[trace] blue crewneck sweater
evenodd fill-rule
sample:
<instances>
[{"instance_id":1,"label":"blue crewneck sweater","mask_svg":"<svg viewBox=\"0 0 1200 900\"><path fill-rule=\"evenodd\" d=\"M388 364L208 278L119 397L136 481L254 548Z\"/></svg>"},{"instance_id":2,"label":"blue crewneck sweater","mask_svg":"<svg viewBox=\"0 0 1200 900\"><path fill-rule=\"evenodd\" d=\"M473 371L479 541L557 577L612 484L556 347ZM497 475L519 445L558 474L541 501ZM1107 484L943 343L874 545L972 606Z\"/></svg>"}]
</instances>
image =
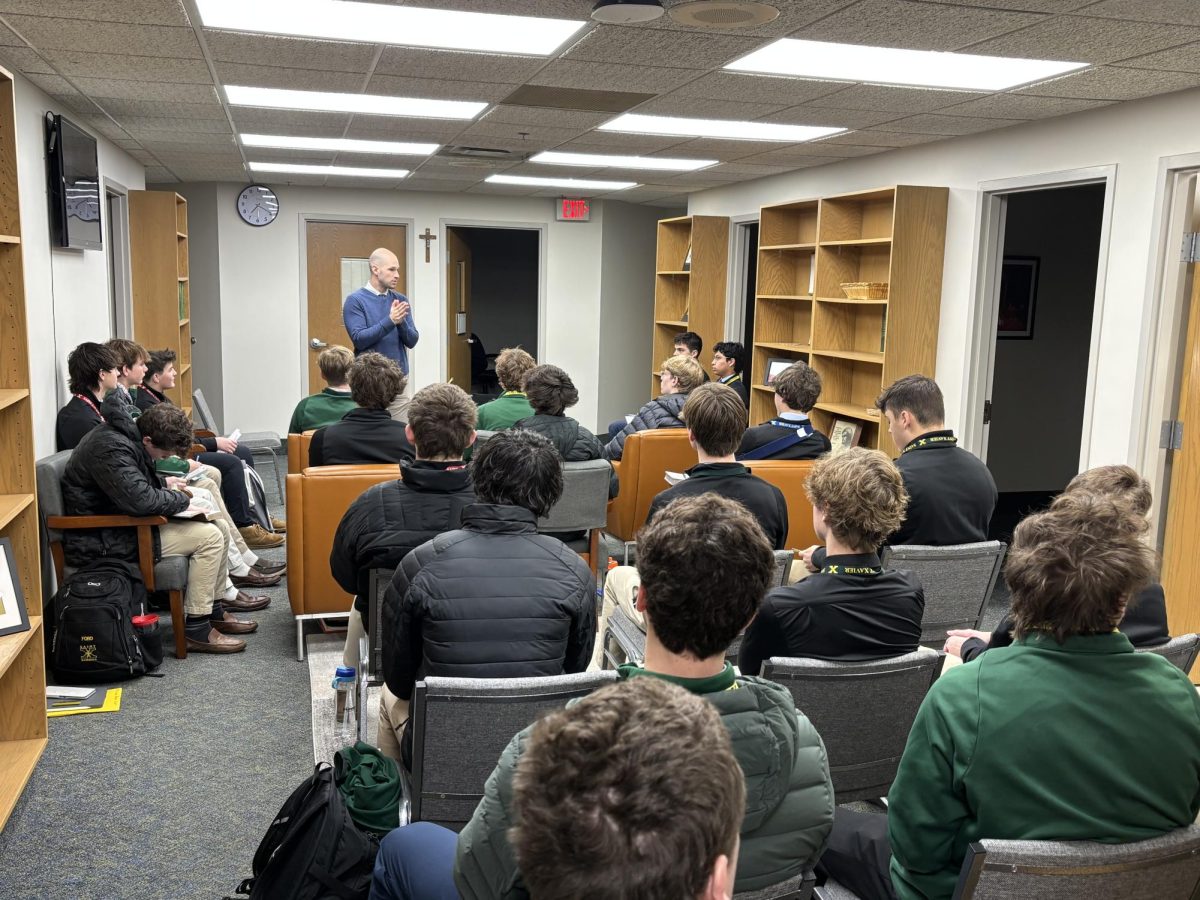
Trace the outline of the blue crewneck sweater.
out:
<instances>
[{"instance_id":1,"label":"blue crewneck sweater","mask_svg":"<svg viewBox=\"0 0 1200 900\"><path fill-rule=\"evenodd\" d=\"M343 313L345 327L353 343L356 355L368 351L378 352L396 361L406 376L409 372L407 349L415 348L419 335L413 323L413 313L410 302L409 314L398 327L390 320L390 310L393 300L408 301L407 297L393 290L381 296L365 286L346 297Z\"/></svg>"}]
</instances>

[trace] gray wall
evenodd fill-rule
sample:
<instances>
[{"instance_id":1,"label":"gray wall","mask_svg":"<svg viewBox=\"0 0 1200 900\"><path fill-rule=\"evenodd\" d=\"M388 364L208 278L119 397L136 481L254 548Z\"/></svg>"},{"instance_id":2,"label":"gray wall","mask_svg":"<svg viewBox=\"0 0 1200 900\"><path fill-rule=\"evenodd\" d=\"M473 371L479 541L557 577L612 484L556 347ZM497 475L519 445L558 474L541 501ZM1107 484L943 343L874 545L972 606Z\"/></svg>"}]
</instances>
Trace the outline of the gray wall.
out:
<instances>
[{"instance_id":1,"label":"gray wall","mask_svg":"<svg viewBox=\"0 0 1200 900\"><path fill-rule=\"evenodd\" d=\"M455 227L472 250L471 326L488 353L496 353L506 347L521 346L536 357L538 346L537 314L538 308L539 232L534 230Z\"/></svg>"},{"instance_id":2,"label":"gray wall","mask_svg":"<svg viewBox=\"0 0 1200 900\"><path fill-rule=\"evenodd\" d=\"M1104 194L1103 184L1017 194L1009 197L1003 255L1040 257L1033 340L1004 339L997 342L987 463L1001 492L1058 491L1078 472Z\"/></svg>"}]
</instances>

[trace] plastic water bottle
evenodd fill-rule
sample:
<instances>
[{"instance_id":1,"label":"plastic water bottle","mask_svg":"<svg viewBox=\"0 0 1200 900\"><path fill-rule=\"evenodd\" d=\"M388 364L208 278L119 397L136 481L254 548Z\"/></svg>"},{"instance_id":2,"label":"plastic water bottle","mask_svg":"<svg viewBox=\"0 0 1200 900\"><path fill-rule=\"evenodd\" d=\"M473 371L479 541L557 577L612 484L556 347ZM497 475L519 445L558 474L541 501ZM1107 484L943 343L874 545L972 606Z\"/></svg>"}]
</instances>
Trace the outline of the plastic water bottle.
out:
<instances>
[{"instance_id":1,"label":"plastic water bottle","mask_svg":"<svg viewBox=\"0 0 1200 900\"><path fill-rule=\"evenodd\" d=\"M353 744L356 739L355 716L356 712L355 695L356 669L354 667L338 666L335 672L331 687L335 693L335 731L345 744Z\"/></svg>"}]
</instances>

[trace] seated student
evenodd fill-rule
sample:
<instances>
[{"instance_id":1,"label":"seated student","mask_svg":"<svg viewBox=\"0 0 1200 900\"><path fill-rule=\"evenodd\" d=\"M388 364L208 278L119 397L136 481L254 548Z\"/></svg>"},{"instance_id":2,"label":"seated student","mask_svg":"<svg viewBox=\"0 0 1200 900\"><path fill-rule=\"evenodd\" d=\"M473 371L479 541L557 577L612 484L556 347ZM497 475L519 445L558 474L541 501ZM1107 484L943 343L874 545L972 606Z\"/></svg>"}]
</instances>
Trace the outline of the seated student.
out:
<instances>
[{"instance_id":1,"label":"seated student","mask_svg":"<svg viewBox=\"0 0 1200 900\"><path fill-rule=\"evenodd\" d=\"M220 471L222 494L240 534L249 547L256 550L281 547L285 540L282 534L286 529L286 523L272 516L271 521L275 533L266 530L253 519L250 509L250 499L243 470L243 464L253 467L253 458L249 449L226 437L197 438L206 451L197 455L198 461ZM175 351L168 348L151 352L143 382L134 393L134 401L144 411L160 403L172 404L165 392L174 388L177 376Z\"/></svg>"},{"instance_id":2,"label":"seated student","mask_svg":"<svg viewBox=\"0 0 1200 900\"><path fill-rule=\"evenodd\" d=\"M897 466L880 451L854 447L836 456L827 457L814 464L805 488L812 505L815 533L825 541L829 552L821 572L797 583L772 590L764 600L740 647L739 666L744 673L759 673L763 661L772 657L803 657L830 660L869 660L901 655L918 649L924 605L924 592L916 576L907 571L883 569L875 549L903 520L907 497Z\"/></svg>"},{"instance_id":3,"label":"seated student","mask_svg":"<svg viewBox=\"0 0 1200 900\"><path fill-rule=\"evenodd\" d=\"M477 427L484 430L499 431L511 428L517 421L536 414L526 397L523 386L525 377L536 365L534 358L524 350L518 347L502 349L496 359L495 372L503 392L498 398L479 406Z\"/></svg>"},{"instance_id":4,"label":"seated student","mask_svg":"<svg viewBox=\"0 0 1200 900\"><path fill-rule=\"evenodd\" d=\"M369 627L367 618L370 569L396 569L409 552L439 534L460 528L463 509L476 501L470 472L463 460L464 450L473 443L476 408L470 397L457 385L438 383L419 390L409 403L407 433L415 449L415 462L401 462L399 480L371 486L351 504L337 527L330 556L331 571L338 584L355 598L349 621L343 664L359 667L358 640Z\"/></svg>"},{"instance_id":5,"label":"seated student","mask_svg":"<svg viewBox=\"0 0 1200 900\"><path fill-rule=\"evenodd\" d=\"M56 448L58 452L75 448L86 434L105 421L100 408L106 394L116 388L120 370L116 355L106 346L92 342L86 342L77 346L68 356L67 362L71 399L58 412L56 422Z\"/></svg>"},{"instance_id":6,"label":"seated student","mask_svg":"<svg viewBox=\"0 0 1200 900\"><path fill-rule=\"evenodd\" d=\"M1147 518L1152 502L1151 486L1134 469L1125 465L1112 465L1094 468L1075 476L1055 502L1083 493L1109 498L1126 508L1130 515L1129 526L1135 533L1143 533L1150 527ZM1156 582L1144 587L1128 604L1118 629L1127 636L1135 647L1160 645L1170 640L1163 586ZM965 629L949 631L944 651L969 662L991 648L1011 645L1013 625L1011 613L1006 613L992 633Z\"/></svg>"},{"instance_id":7,"label":"seated student","mask_svg":"<svg viewBox=\"0 0 1200 900\"><path fill-rule=\"evenodd\" d=\"M821 739L784 688L763 679L738 675L725 658L726 649L753 615L774 569L769 545L753 517L736 502L711 494L674 500L638 533L639 563L644 575L637 601L648 622L644 668L623 665L618 674L630 689L648 681L668 681L705 700L715 708L727 730L747 782L747 804L740 812L741 852L736 891L757 891L794 876L816 864L833 823L834 796ZM517 898L532 887L507 835L520 820L511 803L514 773L522 772L530 728L512 739L486 786L484 798L458 840L452 877L463 898ZM414 895L440 897L451 875L451 849L443 848L435 859L426 860L435 878ZM376 880L376 885L409 874L404 852L392 857L387 838L380 852L392 878Z\"/></svg>"},{"instance_id":8,"label":"seated student","mask_svg":"<svg viewBox=\"0 0 1200 900\"><path fill-rule=\"evenodd\" d=\"M673 356L662 362L660 370L660 396L651 400L627 423L623 426L604 448L604 457L610 460L621 460L626 437L637 431L661 428L682 428L683 424L680 414L689 393L704 381L704 373L699 363L689 356Z\"/></svg>"},{"instance_id":9,"label":"seated student","mask_svg":"<svg viewBox=\"0 0 1200 900\"><path fill-rule=\"evenodd\" d=\"M808 417L820 394L822 385L820 375L803 361L797 361L782 371L774 381L774 402L778 416L763 424L746 429L735 457L740 461L772 459L791 460L817 459L830 451L831 445L828 437L814 428Z\"/></svg>"},{"instance_id":10,"label":"seated student","mask_svg":"<svg viewBox=\"0 0 1200 900\"><path fill-rule=\"evenodd\" d=\"M579 395L569 375L560 367L552 365L540 365L533 368L525 375L524 392L534 414L516 421L516 427L540 433L552 443L564 462L602 459L603 448L596 436L574 419L565 415L565 410L578 403Z\"/></svg>"},{"instance_id":11,"label":"seated student","mask_svg":"<svg viewBox=\"0 0 1200 900\"><path fill-rule=\"evenodd\" d=\"M1027 517L1016 528L1004 571L1011 591L1015 641L971 663L947 669L933 685L920 707L890 793L887 817L837 811L834 834L821 862L827 873L863 897L950 898L968 846L979 839L1094 841L1114 844L1144 840L1192 824L1200 810L1200 698L1186 675L1159 655L1135 652L1127 636L1116 631L1126 604L1154 575L1154 553L1130 525L1128 508L1110 498L1080 492L1062 498L1046 512Z\"/></svg>"},{"instance_id":12,"label":"seated student","mask_svg":"<svg viewBox=\"0 0 1200 900\"><path fill-rule=\"evenodd\" d=\"M67 466L62 483L64 506L68 515L172 516L187 510L190 500L182 481L174 478L163 489L154 468L154 460L171 455L185 442L190 446L192 427L182 409L164 404L144 412L135 423L118 400L105 405L107 423L90 431L76 447ZM154 529L156 557L175 555L189 557L188 578L185 600L187 646L190 652L231 653L245 650L245 642L226 635L250 633L258 624L236 618L224 608L227 579L227 539L217 524L201 520L172 519ZM64 531L63 546L67 564L80 567L96 557L109 556L137 563L139 542L134 528L103 528Z\"/></svg>"},{"instance_id":13,"label":"seated student","mask_svg":"<svg viewBox=\"0 0 1200 900\"><path fill-rule=\"evenodd\" d=\"M395 361L370 350L356 357L348 370L351 395L357 406L345 414L340 421L316 430L311 439L309 450L309 466L412 462L415 457L415 451L406 434L406 424L393 419L387 409L394 398L404 390L406 378Z\"/></svg>"},{"instance_id":14,"label":"seated student","mask_svg":"<svg viewBox=\"0 0 1200 900\"><path fill-rule=\"evenodd\" d=\"M401 739L415 682L428 674L461 677L524 677L578 672L587 669L595 635L595 584L587 564L558 539L537 533L537 520L558 502L562 489L561 461L547 439L532 432L517 430L495 434L476 452L471 469L478 502L462 511L462 527L422 544L404 558L386 592L382 611L384 676L379 729L380 750L409 766L410 738Z\"/></svg>"},{"instance_id":15,"label":"seated student","mask_svg":"<svg viewBox=\"0 0 1200 900\"><path fill-rule=\"evenodd\" d=\"M745 407L749 409L749 390L743 379L743 372L747 354L742 344L738 342L718 342L714 347L714 355L712 361L713 374L717 377L719 383L727 385L737 392Z\"/></svg>"},{"instance_id":16,"label":"seated student","mask_svg":"<svg viewBox=\"0 0 1200 900\"><path fill-rule=\"evenodd\" d=\"M703 348L703 340L698 334L689 331L675 335L673 341L673 355L691 358L699 364L699 355ZM625 416L610 423L608 427L607 437L610 442L624 429L631 417ZM711 380L708 374L701 365L700 370L700 383L707 383ZM666 393L665 389L662 393Z\"/></svg>"},{"instance_id":17,"label":"seated student","mask_svg":"<svg viewBox=\"0 0 1200 900\"><path fill-rule=\"evenodd\" d=\"M883 391L875 403L888 423L889 434L902 452L896 463L902 475L909 498L906 516L899 528L883 540L890 545L908 544L941 546L986 541L991 517L997 500L997 491L994 480L986 465L971 453L957 446L957 439L944 423L944 401L939 387L932 379L921 375L911 375L899 379ZM823 564L825 550L812 546L803 553L811 571L818 571Z\"/></svg>"},{"instance_id":18,"label":"seated student","mask_svg":"<svg viewBox=\"0 0 1200 900\"><path fill-rule=\"evenodd\" d=\"M348 371L354 359L353 353L343 346L335 345L322 350L318 357L318 365L323 379L327 386L319 393L300 399L289 422L288 432L298 434L337 422L348 412L355 408L348 381Z\"/></svg>"},{"instance_id":19,"label":"seated student","mask_svg":"<svg viewBox=\"0 0 1200 900\"><path fill-rule=\"evenodd\" d=\"M131 417L136 420L141 415L141 410L136 404L133 393L141 384L148 366L149 354L143 346L133 341L120 338L112 338L105 342L105 346L113 353L117 360L119 369L117 391L121 396Z\"/></svg>"}]
</instances>

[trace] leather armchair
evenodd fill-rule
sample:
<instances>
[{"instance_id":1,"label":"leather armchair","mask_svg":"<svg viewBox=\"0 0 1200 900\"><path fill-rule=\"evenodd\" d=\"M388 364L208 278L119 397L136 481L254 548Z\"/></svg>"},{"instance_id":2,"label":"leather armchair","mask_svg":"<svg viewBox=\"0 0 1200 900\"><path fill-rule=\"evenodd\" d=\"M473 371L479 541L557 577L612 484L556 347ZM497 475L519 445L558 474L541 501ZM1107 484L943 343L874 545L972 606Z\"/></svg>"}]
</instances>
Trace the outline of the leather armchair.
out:
<instances>
[{"instance_id":1,"label":"leather armchair","mask_svg":"<svg viewBox=\"0 0 1200 900\"><path fill-rule=\"evenodd\" d=\"M668 487L664 477L667 471L681 472L697 464L696 452L689 444L687 430L683 428L666 428L635 432L629 436L624 446L623 459L612 463L619 476L620 488L618 496L608 504L607 532L622 541L634 541L637 530L645 523L653 497Z\"/></svg>"},{"instance_id":2,"label":"leather armchair","mask_svg":"<svg viewBox=\"0 0 1200 900\"><path fill-rule=\"evenodd\" d=\"M310 430L301 434L289 433L287 437L287 450L288 466L287 471L289 475L298 474L304 469L308 467L309 447L314 430Z\"/></svg>"},{"instance_id":3,"label":"leather armchair","mask_svg":"<svg viewBox=\"0 0 1200 900\"><path fill-rule=\"evenodd\" d=\"M788 510L789 528L785 546L790 549L803 549L820 542L813 527L812 516L812 506L805 491L805 484L813 465L813 460L757 460L744 463L752 474L778 487L784 494Z\"/></svg>"}]
</instances>

